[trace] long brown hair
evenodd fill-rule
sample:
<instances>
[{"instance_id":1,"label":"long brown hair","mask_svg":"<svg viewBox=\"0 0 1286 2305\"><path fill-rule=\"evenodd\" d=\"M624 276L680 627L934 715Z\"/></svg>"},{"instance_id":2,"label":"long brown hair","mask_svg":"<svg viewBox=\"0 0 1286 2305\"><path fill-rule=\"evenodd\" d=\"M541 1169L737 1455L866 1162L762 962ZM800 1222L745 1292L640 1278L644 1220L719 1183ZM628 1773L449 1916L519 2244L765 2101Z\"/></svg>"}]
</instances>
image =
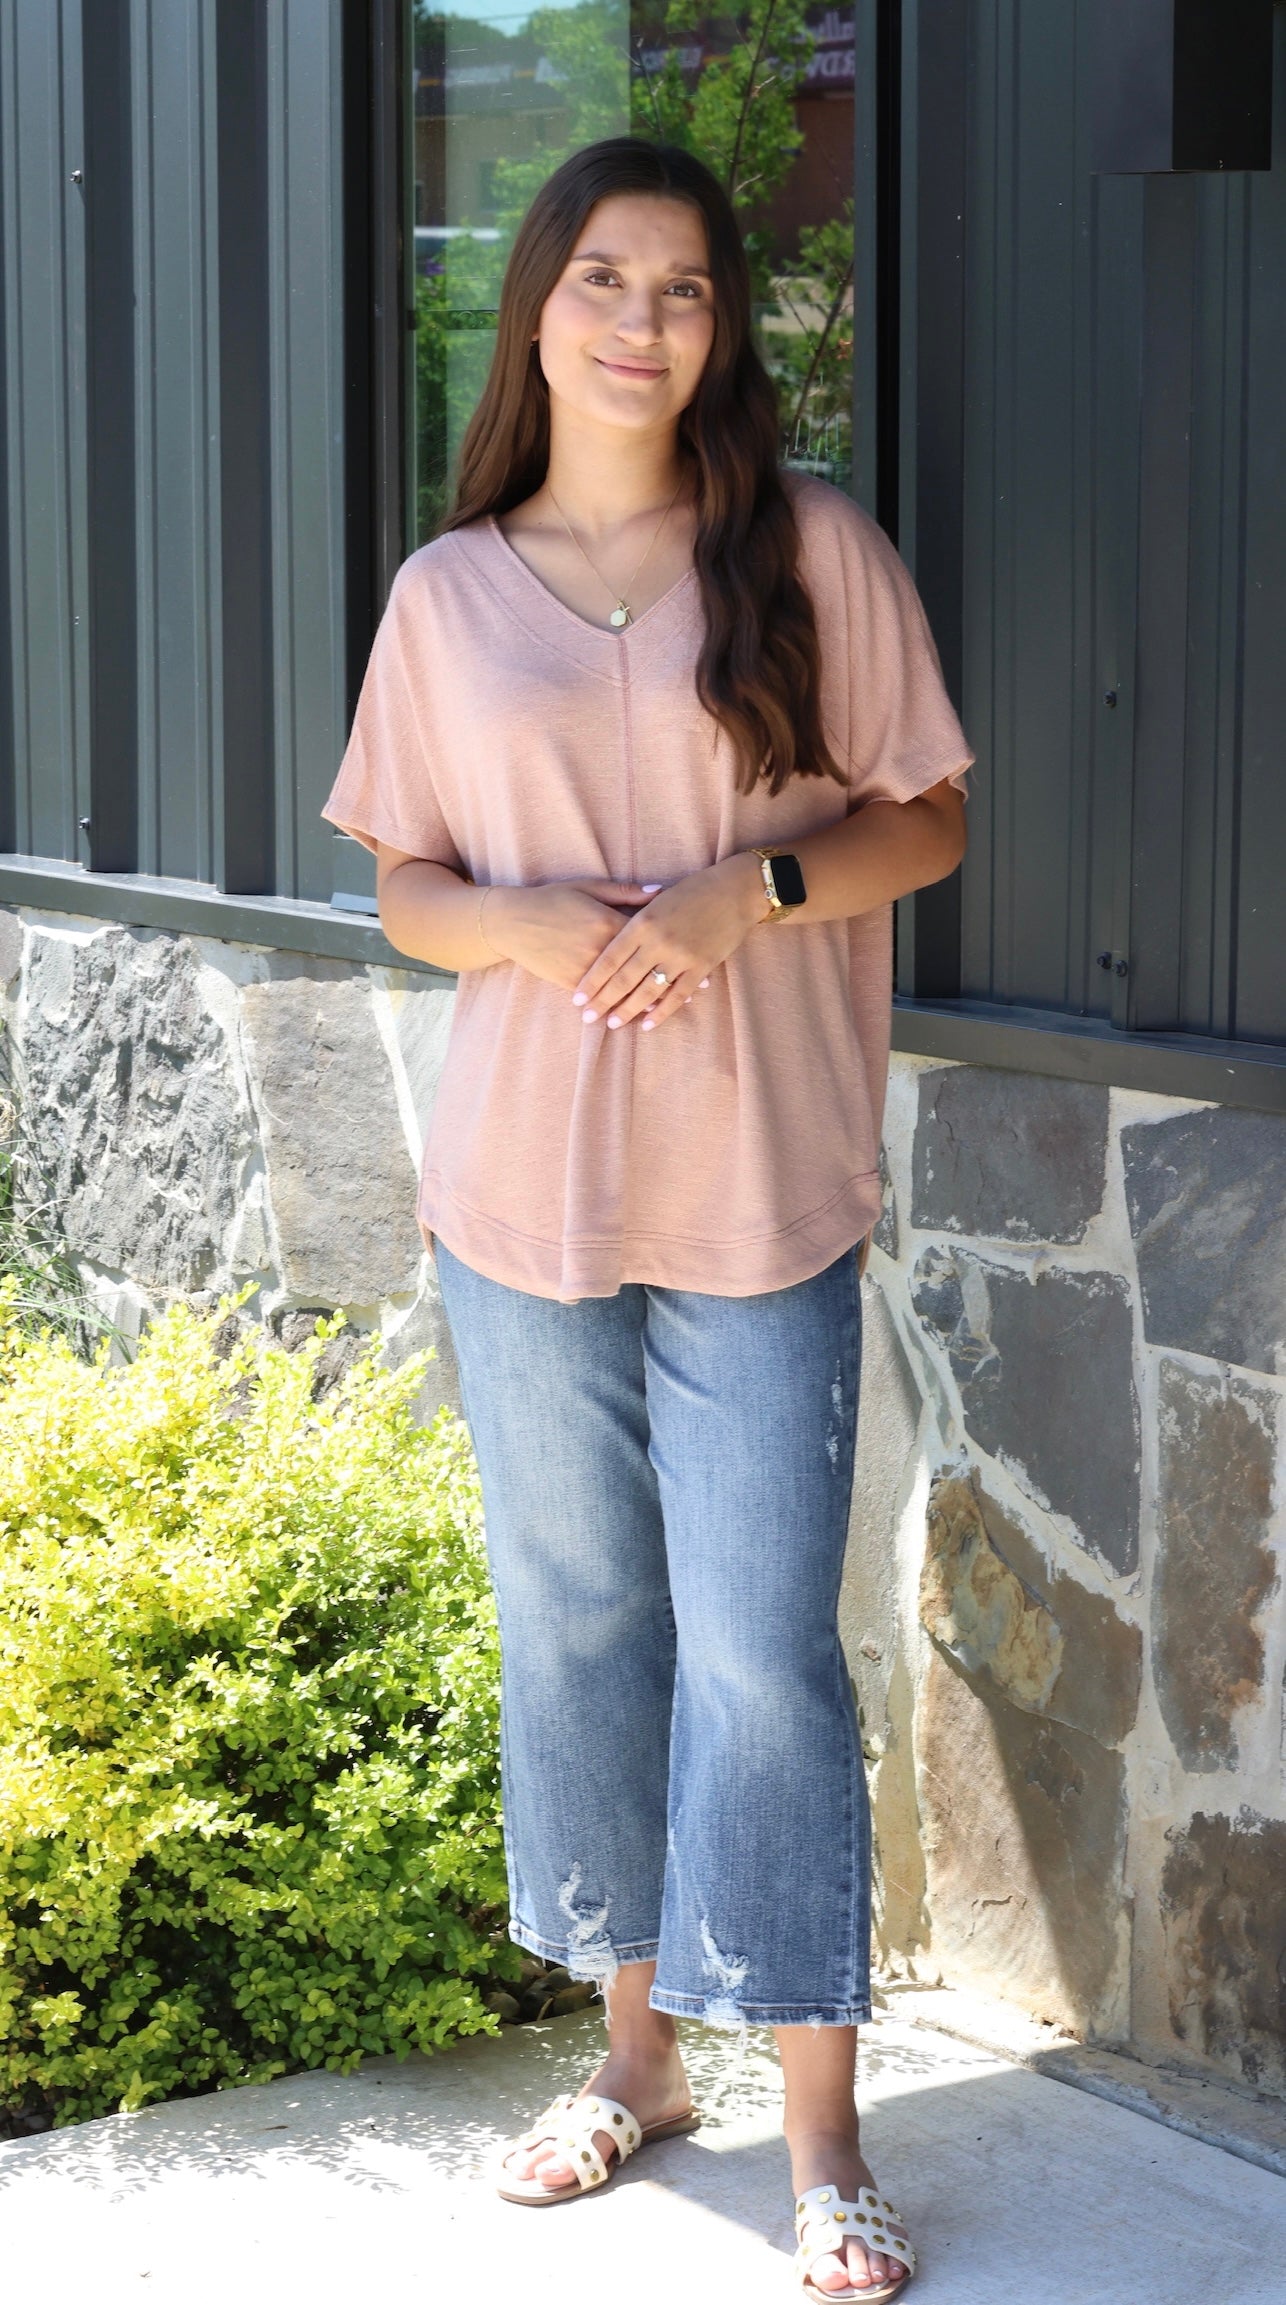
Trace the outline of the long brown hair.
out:
<instances>
[{"instance_id":1,"label":"long brown hair","mask_svg":"<svg viewBox=\"0 0 1286 2305\"><path fill-rule=\"evenodd\" d=\"M454 497L442 531L509 510L534 494L546 479L549 455L549 396L533 337L545 302L566 268L586 218L598 201L620 193L658 194L686 201L703 216L708 244L715 324L712 345L696 394L679 421L680 449L694 469L697 524L694 558L705 612L705 635L696 673L697 695L732 740L740 789L749 793L761 778L775 795L794 775L841 774L826 744L821 720L819 644L813 605L798 571L799 539L794 513L779 470L777 396L752 341L750 272L731 205L718 181L698 159L674 146L623 136L601 140L566 159L539 190L516 235L500 295L496 345L486 386L464 436Z\"/></svg>"}]
</instances>

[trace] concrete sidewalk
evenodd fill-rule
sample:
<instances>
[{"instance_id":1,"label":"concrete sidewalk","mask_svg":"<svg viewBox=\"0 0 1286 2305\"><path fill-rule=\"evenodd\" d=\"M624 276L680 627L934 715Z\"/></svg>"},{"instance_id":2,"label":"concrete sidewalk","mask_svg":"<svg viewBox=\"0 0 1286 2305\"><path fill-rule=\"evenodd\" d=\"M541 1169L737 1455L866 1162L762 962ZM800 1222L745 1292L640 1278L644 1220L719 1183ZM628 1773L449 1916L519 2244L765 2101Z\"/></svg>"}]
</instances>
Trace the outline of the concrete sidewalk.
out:
<instances>
[{"instance_id":1,"label":"concrete sidewalk","mask_svg":"<svg viewBox=\"0 0 1286 2305\"><path fill-rule=\"evenodd\" d=\"M685 2028L685 2051L706 2124L698 2135L646 2150L603 2196L535 2215L496 2201L478 2165L499 2137L519 2129L551 2096L578 2085L603 2036L594 2014L467 2043L432 2060L374 2061L348 2079L319 2074L167 2106L0 2146L0 2227L5 2295L37 2305L210 2305L471 2304L474 2299L545 2305L789 2305L793 2239L775 2060L697 2028ZM914 2305L1075 2305L1107 2298L1148 2305L1281 2305L1286 2295L1286 2180L1121 2107L889 2015L864 2032L860 2089L866 2146L881 2186L905 2214L921 2257Z\"/></svg>"}]
</instances>

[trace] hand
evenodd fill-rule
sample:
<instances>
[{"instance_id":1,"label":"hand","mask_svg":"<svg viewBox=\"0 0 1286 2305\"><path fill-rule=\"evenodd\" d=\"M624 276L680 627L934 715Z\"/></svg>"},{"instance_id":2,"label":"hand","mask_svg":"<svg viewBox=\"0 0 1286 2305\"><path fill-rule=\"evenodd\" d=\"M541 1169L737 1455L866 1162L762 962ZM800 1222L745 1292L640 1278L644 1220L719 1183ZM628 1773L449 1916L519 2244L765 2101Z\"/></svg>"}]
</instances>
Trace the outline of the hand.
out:
<instances>
[{"instance_id":1,"label":"hand","mask_svg":"<svg viewBox=\"0 0 1286 2305\"><path fill-rule=\"evenodd\" d=\"M682 879L658 894L622 926L582 976L573 995L587 1025L603 1018L613 1030L641 1016L644 1030L652 1030L708 985L710 971L729 957L764 916L766 901L758 858L740 854ZM670 981L659 991L651 971L660 967Z\"/></svg>"},{"instance_id":2,"label":"hand","mask_svg":"<svg viewBox=\"0 0 1286 2305\"><path fill-rule=\"evenodd\" d=\"M570 991L622 928L622 919L648 903L648 896L638 884L586 877L582 880L522 887L492 886L482 906L482 941L538 978Z\"/></svg>"}]
</instances>

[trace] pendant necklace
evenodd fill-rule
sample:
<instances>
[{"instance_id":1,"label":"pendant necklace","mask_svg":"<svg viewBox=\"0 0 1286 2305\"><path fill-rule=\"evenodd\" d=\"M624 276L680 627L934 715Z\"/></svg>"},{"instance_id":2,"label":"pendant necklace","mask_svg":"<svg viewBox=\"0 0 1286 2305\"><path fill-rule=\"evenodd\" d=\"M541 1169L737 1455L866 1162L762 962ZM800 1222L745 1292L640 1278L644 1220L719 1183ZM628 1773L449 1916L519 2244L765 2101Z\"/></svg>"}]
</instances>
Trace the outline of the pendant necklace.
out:
<instances>
[{"instance_id":1,"label":"pendant necklace","mask_svg":"<svg viewBox=\"0 0 1286 2305\"><path fill-rule=\"evenodd\" d=\"M619 630L632 623L632 614L624 594L617 594L600 572L577 536L546 480L545 484L551 500L573 542L597 579L615 600L616 604L609 618L610 626ZM667 505L643 554L627 582L624 592L632 590L643 567L655 546L682 485L682 477Z\"/></svg>"}]
</instances>

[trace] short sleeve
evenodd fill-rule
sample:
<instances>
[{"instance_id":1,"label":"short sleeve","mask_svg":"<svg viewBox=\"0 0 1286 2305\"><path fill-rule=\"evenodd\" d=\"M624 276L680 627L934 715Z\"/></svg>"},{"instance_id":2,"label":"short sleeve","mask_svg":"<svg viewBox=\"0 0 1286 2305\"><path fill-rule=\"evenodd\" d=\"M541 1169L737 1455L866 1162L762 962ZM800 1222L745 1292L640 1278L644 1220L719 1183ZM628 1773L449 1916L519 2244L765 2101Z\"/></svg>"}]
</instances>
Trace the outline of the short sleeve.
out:
<instances>
[{"instance_id":1,"label":"short sleeve","mask_svg":"<svg viewBox=\"0 0 1286 2305\"><path fill-rule=\"evenodd\" d=\"M399 570L373 644L347 746L335 784L321 812L324 818L373 850L378 841L415 856L460 870L461 861L435 788L432 763L424 739L428 682L432 679L431 613L412 561Z\"/></svg>"},{"instance_id":2,"label":"short sleeve","mask_svg":"<svg viewBox=\"0 0 1286 2305\"><path fill-rule=\"evenodd\" d=\"M823 707L827 732L837 759L847 766L853 806L875 800L905 802L948 778L966 791L966 774L975 759L945 687L936 645L911 575L880 527L839 491L813 481L802 491L798 506L804 559L817 614L823 666Z\"/></svg>"}]
</instances>

